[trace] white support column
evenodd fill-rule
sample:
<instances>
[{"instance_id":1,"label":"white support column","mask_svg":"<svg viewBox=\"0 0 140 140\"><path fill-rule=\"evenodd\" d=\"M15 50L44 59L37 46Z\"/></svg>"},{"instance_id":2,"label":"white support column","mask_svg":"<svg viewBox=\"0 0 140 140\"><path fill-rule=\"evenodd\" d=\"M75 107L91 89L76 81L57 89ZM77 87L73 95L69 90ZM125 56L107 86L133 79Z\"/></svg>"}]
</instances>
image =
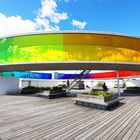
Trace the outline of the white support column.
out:
<instances>
[{"instance_id":1,"label":"white support column","mask_svg":"<svg viewBox=\"0 0 140 140\"><path fill-rule=\"evenodd\" d=\"M19 78L19 89L22 89L22 78Z\"/></svg>"},{"instance_id":2,"label":"white support column","mask_svg":"<svg viewBox=\"0 0 140 140\"><path fill-rule=\"evenodd\" d=\"M93 87L93 82L95 81L91 81L91 90Z\"/></svg>"},{"instance_id":3,"label":"white support column","mask_svg":"<svg viewBox=\"0 0 140 140\"><path fill-rule=\"evenodd\" d=\"M117 79L118 91L118 96L120 96L120 90L119 77L119 71L117 70L116 69Z\"/></svg>"}]
</instances>

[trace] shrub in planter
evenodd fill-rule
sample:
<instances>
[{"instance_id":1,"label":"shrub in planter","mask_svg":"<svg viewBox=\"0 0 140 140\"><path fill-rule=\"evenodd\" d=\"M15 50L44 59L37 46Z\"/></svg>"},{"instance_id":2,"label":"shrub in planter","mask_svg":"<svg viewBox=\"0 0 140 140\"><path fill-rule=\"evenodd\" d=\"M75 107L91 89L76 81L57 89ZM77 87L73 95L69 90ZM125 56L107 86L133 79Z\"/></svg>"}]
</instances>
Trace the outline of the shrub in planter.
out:
<instances>
[{"instance_id":1,"label":"shrub in planter","mask_svg":"<svg viewBox=\"0 0 140 140\"><path fill-rule=\"evenodd\" d=\"M50 94L62 92L62 90L63 92L62 87L55 86L50 90Z\"/></svg>"},{"instance_id":2,"label":"shrub in planter","mask_svg":"<svg viewBox=\"0 0 140 140\"><path fill-rule=\"evenodd\" d=\"M64 88L68 87L64 84L59 84L58 87Z\"/></svg>"},{"instance_id":3,"label":"shrub in planter","mask_svg":"<svg viewBox=\"0 0 140 140\"><path fill-rule=\"evenodd\" d=\"M102 87L104 82L101 81L97 83L96 87Z\"/></svg>"},{"instance_id":4,"label":"shrub in planter","mask_svg":"<svg viewBox=\"0 0 140 140\"><path fill-rule=\"evenodd\" d=\"M109 92L101 91L94 91L96 92L91 92L81 93L87 95L102 96L105 97L105 96L109 96L113 94L113 92Z\"/></svg>"},{"instance_id":5,"label":"shrub in planter","mask_svg":"<svg viewBox=\"0 0 140 140\"><path fill-rule=\"evenodd\" d=\"M41 87L39 88L43 91L50 91L51 89L51 87Z\"/></svg>"},{"instance_id":6,"label":"shrub in planter","mask_svg":"<svg viewBox=\"0 0 140 140\"><path fill-rule=\"evenodd\" d=\"M40 92L40 88L39 87L29 86L24 88L23 88L21 92L21 94L34 94L38 92Z\"/></svg>"},{"instance_id":7,"label":"shrub in planter","mask_svg":"<svg viewBox=\"0 0 140 140\"><path fill-rule=\"evenodd\" d=\"M97 99L105 101L104 102L112 100L118 98L118 95L117 94L113 94L113 92L109 91L111 92L97 91L95 92L90 92L82 93L82 94L78 95L78 97L83 98L90 98L95 99L93 98ZM82 95L83 93L83 96Z\"/></svg>"},{"instance_id":8,"label":"shrub in planter","mask_svg":"<svg viewBox=\"0 0 140 140\"><path fill-rule=\"evenodd\" d=\"M66 90L62 90L62 87L54 86L56 87L54 87L49 91L44 91L45 93L46 98L50 99L62 97L66 97Z\"/></svg>"}]
</instances>

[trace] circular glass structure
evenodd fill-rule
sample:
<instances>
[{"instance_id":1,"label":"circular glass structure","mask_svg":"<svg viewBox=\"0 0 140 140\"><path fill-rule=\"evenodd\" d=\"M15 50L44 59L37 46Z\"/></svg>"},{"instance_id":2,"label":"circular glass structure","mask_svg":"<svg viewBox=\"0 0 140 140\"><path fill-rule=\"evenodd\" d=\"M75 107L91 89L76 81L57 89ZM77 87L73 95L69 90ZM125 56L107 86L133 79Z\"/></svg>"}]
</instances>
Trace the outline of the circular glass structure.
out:
<instances>
[{"instance_id":1,"label":"circular glass structure","mask_svg":"<svg viewBox=\"0 0 140 140\"><path fill-rule=\"evenodd\" d=\"M96 65L92 65L93 69L110 69L110 67L105 68L105 66L110 66L107 64L112 64L112 69L130 69L123 67L123 63L127 67L130 65L135 65L140 68L140 38L126 36L120 35L109 34L99 33L95 33L73 32L56 32L54 33L47 33L31 34L1 38L0 41L0 65L5 66L16 65L18 69L20 65L29 64L33 64L34 66L38 64L52 64L50 63L58 64L62 64L60 63L66 64L65 66L69 64L80 64L79 66L77 65L77 69L81 69L83 65L94 64ZM108 65L103 65L98 68L96 64L106 64ZM57 69L50 66L49 70L50 69ZM73 69L71 68L67 68L65 67L61 69ZM117 65L121 65L121 68L117 67ZM47 69L45 67L41 69ZM81 65L81 68L78 67ZM42 68L35 68L40 69ZM65 65L60 65L63 66Z\"/></svg>"}]
</instances>

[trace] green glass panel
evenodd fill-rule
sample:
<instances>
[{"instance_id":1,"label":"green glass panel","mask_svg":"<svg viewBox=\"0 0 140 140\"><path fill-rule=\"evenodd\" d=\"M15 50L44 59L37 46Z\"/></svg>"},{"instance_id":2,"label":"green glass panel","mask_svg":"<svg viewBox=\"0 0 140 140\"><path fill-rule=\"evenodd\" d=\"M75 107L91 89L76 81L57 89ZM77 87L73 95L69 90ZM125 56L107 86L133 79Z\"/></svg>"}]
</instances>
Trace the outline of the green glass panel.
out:
<instances>
[{"instance_id":1,"label":"green glass panel","mask_svg":"<svg viewBox=\"0 0 140 140\"><path fill-rule=\"evenodd\" d=\"M13 52L13 62L45 62L54 60L55 61L62 61L63 45L63 35L61 34L46 34L42 35L33 35L27 36L15 37L14 41Z\"/></svg>"},{"instance_id":2,"label":"green glass panel","mask_svg":"<svg viewBox=\"0 0 140 140\"><path fill-rule=\"evenodd\" d=\"M12 59L13 53L12 55L13 43L13 37L8 37L10 38L0 39L0 63L10 63Z\"/></svg>"},{"instance_id":3,"label":"green glass panel","mask_svg":"<svg viewBox=\"0 0 140 140\"><path fill-rule=\"evenodd\" d=\"M61 34L38 34L40 35L35 35L19 36L14 38L14 45L16 45L18 47L24 47L33 46L48 45L58 45L63 44L63 35Z\"/></svg>"}]
</instances>

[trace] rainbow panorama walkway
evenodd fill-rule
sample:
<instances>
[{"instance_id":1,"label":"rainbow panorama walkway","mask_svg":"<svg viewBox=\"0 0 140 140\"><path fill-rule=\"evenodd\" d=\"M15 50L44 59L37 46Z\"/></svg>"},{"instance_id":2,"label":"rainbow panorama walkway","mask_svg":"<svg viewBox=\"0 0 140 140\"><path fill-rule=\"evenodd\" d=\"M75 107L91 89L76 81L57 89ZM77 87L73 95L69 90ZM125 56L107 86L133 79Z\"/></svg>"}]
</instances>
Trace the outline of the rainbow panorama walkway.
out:
<instances>
[{"instance_id":1,"label":"rainbow panorama walkway","mask_svg":"<svg viewBox=\"0 0 140 140\"><path fill-rule=\"evenodd\" d=\"M0 97L0 136L2 140L40 140L79 140L77 139L84 140L100 139L103 140L122 140L120 139L126 140L130 139L131 140L136 140L134 139L140 140L140 97L126 97L122 100L122 104L117 108L111 111L107 111L99 110L78 106L74 104L73 98L63 98L59 99L49 100L43 98L23 96L9 96L5 95Z\"/></svg>"}]
</instances>

